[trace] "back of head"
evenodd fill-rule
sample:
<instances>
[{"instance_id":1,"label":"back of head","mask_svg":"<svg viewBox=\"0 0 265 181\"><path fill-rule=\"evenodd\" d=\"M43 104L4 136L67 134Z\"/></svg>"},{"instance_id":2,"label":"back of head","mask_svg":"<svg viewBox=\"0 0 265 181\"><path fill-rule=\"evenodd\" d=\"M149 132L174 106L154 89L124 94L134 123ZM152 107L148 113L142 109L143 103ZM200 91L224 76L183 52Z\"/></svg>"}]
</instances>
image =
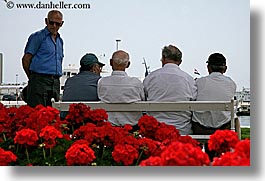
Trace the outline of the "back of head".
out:
<instances>
[{"instance_id":1,"label":"back of head","mask_svg":"<svg viewBox=\"0 0 265 181\"><path fill-rule=\"evenodd\" d=\"M129 67L130 62L129 59L129 54L126 52L122 50L117 50L119 51L114 52L111 59L111 65L114 71L115 70L125 70L125 68Z\"/></svg>"},{"instance_id":2,"label":"back of head","mask_svg":"<svg viewBox=\"0 0 265 181\"><path fill-rule=\"evenodd\" d=\"M182 53L176 46L170 45L169 46L165 46L162 50L162 58L164 59L171 60L177 62L181 62L182 60Z\"/></svg>"},{"instance_id":3,"label":"back of head","mask_svg":"<svg viewBox=\"0 0 265 181\"><path fill-rule=\"evenodd\" d=\"M97 64L101 66L102 67L106 64L99 62L99 61L95 54L91 53L86 53L80 60L80 71L89 70L93 67L93 65Z\"/></svg>"},{"instance_id":4,"label":"back of head","mask_svg":"<svg viewBox=\"0 0 265 181\"><path fill-rule=\"evenodd\" d=\"M208 69L210 68L209 72L219 72L223 73L225 72L227 67L226 66L226 58L220 53L215 53L211 54L208 58L208 59L206 63L208 63Z\"/></svg>"}]
</instances>

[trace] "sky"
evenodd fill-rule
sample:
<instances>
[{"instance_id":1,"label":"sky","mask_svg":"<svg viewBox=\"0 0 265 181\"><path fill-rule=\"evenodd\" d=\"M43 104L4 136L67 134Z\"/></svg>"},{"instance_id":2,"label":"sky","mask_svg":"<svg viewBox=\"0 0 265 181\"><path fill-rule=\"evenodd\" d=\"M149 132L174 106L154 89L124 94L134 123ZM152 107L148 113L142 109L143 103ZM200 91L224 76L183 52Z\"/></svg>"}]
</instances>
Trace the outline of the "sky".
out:
<instances>
[{"instance_id":1,"label":"sky","mask_svg":"<svg viewBox=\"0 0 265 181\"><path fill-rule=\"evenodd\" d=\"M90 5L90 9L60 9L64 16L64 24L59 31L64 41L64 53L63 68L73 63L78 69L80 58L86 53L95 53L101 61L106 64L105 68L110 74L111 68L109 65L109 60L113 52L116 51L117 39L121 40L118 44L119 49L125 50L130 54L131 64L126 71L128 75L136 77L143 78L145 72L144 59L149 67L149 71L155 70L161 67L161 51L164 46L172 44L178 47L183 52L183 60L180 68L188 73L194 78L207 75L206 61L209 55L216 52L222 53L226 57L228 69L225 74L233 79L237 85L237 90L241 90L244 87L250 87L250 4L249 0L148 0L112 0L108 1L100 0L64 0L64 3L81 4L85 3ZM50 9L41 9L17 8L17 4L21 3L30 4L47 3L51 2L54 4L61 2L58 0L49 1L31 0L12 0L15 6L11 9L7 8L7 4L4 0L0 0L0 26L1 30L0 37L0 53L3 53L4 60L3 65L3 83L27 82L26 76L23 70L21 60L27 40L30 34L45 27L45 23L44 19ZM201 75L194 74L194 69L197 69Z\"/></svg>"}]
</instances>

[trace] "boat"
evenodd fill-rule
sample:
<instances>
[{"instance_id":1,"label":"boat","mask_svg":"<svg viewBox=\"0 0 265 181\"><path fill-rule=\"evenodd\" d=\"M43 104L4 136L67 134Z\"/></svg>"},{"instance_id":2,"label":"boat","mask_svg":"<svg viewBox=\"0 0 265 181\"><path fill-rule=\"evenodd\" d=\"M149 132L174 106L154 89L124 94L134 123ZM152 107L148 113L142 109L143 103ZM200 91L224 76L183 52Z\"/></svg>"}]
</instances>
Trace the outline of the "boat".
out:
<instances>
[{"instance_id":1,"label":"boat","mask_svg":"<svg viewBox=\"0 0 265 181\"><path fill-rule=\"evenodd\" d=\"M244 88L240 91L236 92L235 99L237 101L237 105L236 114L238 116L250 116L250 88L246 88L242 87Z\"/></svg>"},{"instance_id":2,"label":"boat","mask_svg":"<svg viewBox=\"0 0 265 181\"><path fill-rule=\"evenodd\" d=\"M240 102L237 108L237 113L236 111L237 116L250 116L250 102Z\"/></svg>"}]
</instances>

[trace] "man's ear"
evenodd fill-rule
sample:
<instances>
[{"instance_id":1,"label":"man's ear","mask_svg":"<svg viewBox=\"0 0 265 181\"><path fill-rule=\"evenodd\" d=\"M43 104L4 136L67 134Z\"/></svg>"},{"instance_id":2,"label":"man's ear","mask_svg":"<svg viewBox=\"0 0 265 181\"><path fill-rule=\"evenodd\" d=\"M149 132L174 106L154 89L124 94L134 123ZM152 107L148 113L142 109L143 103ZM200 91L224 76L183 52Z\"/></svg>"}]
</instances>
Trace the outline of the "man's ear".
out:
<instances>
[{"instance_id":1,"label":"man's ear","mask_svg":"<svg viewBox=\"0 0 265 181\"><path fill-rule=\"evenodd\" d=\"M226 72L227 68L227 66L225 66L225 68L223 72L224 74Z\"/></svg>"},{"instance_id":2,"label":"man's ear","mask_svg":"<svg viewBox=\"0 0 265 181\"><path fill-rule=\"evenodd\" d=\"M113 61L114 60L110 59L110 66L113 66Z\"/></svg>"},{"instance_id":3,"label":"man's ear","mask_svg":"<svg viewBox=\"0 0 265 181\"><path fill-rule=\"evenodd\" d=\"M179 60L178 63L179 66L182 62L182 60Z\"/></svg>"},{"instance_id":4,"label":"man's ear","mask_svg":"<svg viewBox=\"0 0 265 181\"><path fill-rule=\"evenodd\" d=\"M45 18L45 22L47 26L48 24L49 23L47 18Z\"/></svg>"},{"instance_id":5,"label":"man's ear","mask_svg":"<svg viewBox=\"0 0 265 181\"><path fill-rule=\"evenodd\" d=\"M130 65L130 61L129 61L126 68L128 68Z\"/></svg>"}]
</instances>

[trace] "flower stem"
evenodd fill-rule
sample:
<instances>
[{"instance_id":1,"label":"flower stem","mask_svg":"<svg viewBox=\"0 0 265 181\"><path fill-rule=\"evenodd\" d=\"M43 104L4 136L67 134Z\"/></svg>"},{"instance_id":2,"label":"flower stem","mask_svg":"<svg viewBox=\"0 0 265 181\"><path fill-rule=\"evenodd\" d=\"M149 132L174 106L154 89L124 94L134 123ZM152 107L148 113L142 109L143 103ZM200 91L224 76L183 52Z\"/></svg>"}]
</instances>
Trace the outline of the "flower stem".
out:
<instances>
[{"instance_id":1,"label":"flower stem","mask_svg":"<svg viewBox=\"0 0 265 181\"><path fill-rule=\"evenodd\" d=\"M101 160L103 160L104 152L104 144L102 147L102 151Z\"/></svg>"},{"instance_id":2,"label":"flower stem","mask_svg":"<svg viewBox=\"0 0 265 181\"><path fill-rule=\"evenodd\" d=\"M26 147L26 153L28 164L30 164L29 153L28 154L28 149Z\"/></svg>"},{"instance_id":3,"label":"flower stem","mask_svg":"<svg viewBox=\"0 0 265 181\"><path fill-rule=\"evenodd\" d=\"M50 158L52 158L52 148L50 148Z\"/></svg>"},{"instance_id":4,"label":"flower stem","mask_svg":"<svg viewBox=\"0 0 265 181\"><path fill-rule=\"evenodd\" d=\"M5 143L6 141L6 137L4 133L3 132L3 136Z\"/></svg>"},{"instance_id":5,"label":"flower stem","mask_svg":"<svg viewBox=\"0 0 265 181\"><path fill-rule=\"evenodd\" d=\"M18 154L19 148L19 144L15 145L17 146L16 150L16 154Z\"/></svg>"},{"instance_id":6,"label":"flower stem","mask_svg":"<svg viewBox=\"0 0 265 181\"><path fill-rule=\"evenodd\" d=\"M46 153L44 147L43 148L43 154L45 161L46 159Z\"/></svg>"},{"instance_id":7,"label":"flower stem","mask_svg":"<svg viewBox=\"0 0 265 181\"><path fill-rule=\"evenodd\" d=\"M138 165L142 155L144 151L143 149L140 154L136 163L136 167Z\"/></svg>"}]
</instances>

